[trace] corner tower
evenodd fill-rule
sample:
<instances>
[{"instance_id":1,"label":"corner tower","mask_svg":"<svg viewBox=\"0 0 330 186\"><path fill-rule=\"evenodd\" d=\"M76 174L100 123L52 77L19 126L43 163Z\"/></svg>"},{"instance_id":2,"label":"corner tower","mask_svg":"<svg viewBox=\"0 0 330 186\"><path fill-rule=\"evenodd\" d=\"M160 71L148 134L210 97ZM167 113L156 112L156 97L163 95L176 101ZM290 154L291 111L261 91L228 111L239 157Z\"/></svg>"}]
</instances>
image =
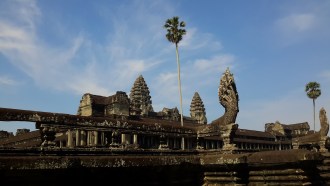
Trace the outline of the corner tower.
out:
<instances>
[{"instance_id":1,"label":"corner tower","mask_svg":"<svg viewBox=\"0 0 330 186\"><path fill-rule=\"evenodd\" d=\"M198 120L196 121L200 124L206 124L207 122L206 114L203 102L198 93L196 91L192 99L192 101L190 107L190 114L193 119Z\"/></svg>"},{"instance_id":2,"label":"corner tower","mask_svg":"<svg viewBox=\"0 0 330 186\"><path fill-rule=\"evenodd\" d=\"M130 106L131 114L134 115L148 116L149 114L149 112L153 112L153 110L151 98L149 89L142 75L140 75L135 81L132 88L129 96L130 98Z\"/></svg>"}]
</instances>

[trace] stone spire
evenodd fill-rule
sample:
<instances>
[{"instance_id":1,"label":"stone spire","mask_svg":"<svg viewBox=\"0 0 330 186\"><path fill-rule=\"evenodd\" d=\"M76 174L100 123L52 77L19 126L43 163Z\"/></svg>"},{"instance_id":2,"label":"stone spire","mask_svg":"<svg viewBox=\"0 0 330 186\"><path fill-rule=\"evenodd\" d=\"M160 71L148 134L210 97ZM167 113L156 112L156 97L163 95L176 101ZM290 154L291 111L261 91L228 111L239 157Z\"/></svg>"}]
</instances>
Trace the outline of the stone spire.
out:
<instances>
[{"instance_id":1,"label":"stone spire","mask_svg":"<svg viewBox=\"0 0 330 186\"><path fill-rule=\"evenodd\" d=\"M142 75L140 75L135 81L130 93L130 103L131 113L134 115L138 115L147 116L149 112L153 112L153 110L151 98L150 94L149 89Z\"/></svg>"},{"instance_id":2,"label":"stone spire","mask_svg":"<svg viewBox=\"0 0 330 186\"><path fill-rule=\"evenodd\" d=\"M206 124L207 122L206 114L203 102L200 97L198 93L196 91L195 93L192 100L190 108L190 114L193 119L197 120L199 124Z\"/></svg>"}]
</instances>

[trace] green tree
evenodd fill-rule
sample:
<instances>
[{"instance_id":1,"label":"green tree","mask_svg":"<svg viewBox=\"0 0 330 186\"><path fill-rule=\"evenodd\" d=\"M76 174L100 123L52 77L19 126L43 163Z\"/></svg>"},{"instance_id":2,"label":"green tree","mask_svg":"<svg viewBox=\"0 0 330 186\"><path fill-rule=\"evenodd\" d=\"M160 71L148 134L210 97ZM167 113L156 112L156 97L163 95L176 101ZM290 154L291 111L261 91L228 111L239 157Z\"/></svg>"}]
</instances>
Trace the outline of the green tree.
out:
<instances>
[{"instance_id":1,"label":"green tree","mask_svg":"<svg viewBox=\"0 0 330 186\"><path fill-rule=\"evenodd\" d=\"M305 90L307 94L307 96L313 100L313 104L314 118L314 133L315 131L315 101L321 94L320 84L316 82L308 82L310 83L306 84Z\"/></svg>"},{"instance_id":2,"label":"green tree","mask_svg":"<svg viewBox=\"0 0 330 186\"><path fill-rule=\"evenodd\" d=\"M180 65L178 48L178 44L182 39L183 35L187 34L186 33L186 30L184 29L185 25L185 22L181 21L180 23L179 18L180 17L175 16L171 19L167 19L165 23L164 27L167 31L166 37L170 43L171 42L174 43L176 48L176 57L177 63L178 79L178 83L180 98L180 102L181 122L181 126L183 126L183 120L182 101L181 83L180 74Z\"/></svg>"}]
</instances>

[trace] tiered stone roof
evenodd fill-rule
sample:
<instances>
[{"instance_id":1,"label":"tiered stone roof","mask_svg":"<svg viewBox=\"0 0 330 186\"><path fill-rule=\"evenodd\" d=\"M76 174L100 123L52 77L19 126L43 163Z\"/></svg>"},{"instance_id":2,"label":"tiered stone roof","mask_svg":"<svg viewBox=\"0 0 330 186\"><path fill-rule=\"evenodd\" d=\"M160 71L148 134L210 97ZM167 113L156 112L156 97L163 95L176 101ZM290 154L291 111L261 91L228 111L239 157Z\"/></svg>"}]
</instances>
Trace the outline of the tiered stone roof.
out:
<instances>
[{"instance_id":1,"label":"tiered stone roof","mask_svg":"<svg viewBox=\"0 0 330 186\"><path fill-rule=\"evenodd\" d=\"M149 112L153 112L153 110L151 98L149 89L142 75L140 75L135 81L130 93L130 105L131 111L136 112L134 113L139 113L143 116L148 116Z\"/></svg>"},{"instance_id":2,"label":"tiered stone roof","mask_svg":"<svg viewBox=\"0 0 330 186\"><path fill-rule=\"evenodd\" d=\"M206 114L204 105L202 100L197 92L195 92L195 93L192 100L190 108L190 114L193 119L197 120L199 124L206 124L207 122Z\"/></svg>"}]
</instances>

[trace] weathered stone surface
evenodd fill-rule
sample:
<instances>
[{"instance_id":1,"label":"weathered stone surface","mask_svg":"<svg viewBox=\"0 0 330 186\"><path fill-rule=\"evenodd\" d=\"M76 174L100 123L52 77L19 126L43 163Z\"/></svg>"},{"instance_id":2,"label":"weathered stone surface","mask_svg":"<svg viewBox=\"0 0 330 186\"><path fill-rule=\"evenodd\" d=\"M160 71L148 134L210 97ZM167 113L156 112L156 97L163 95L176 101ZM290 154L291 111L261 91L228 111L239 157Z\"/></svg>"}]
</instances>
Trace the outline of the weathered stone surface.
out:
<instances>
[{"instance_id":1,"label":"weathered stone surface","mask_svg":"<svg viewBox=\"0 0 330 186\"><path fill-rule=\"evenodd\" d=\"M287 163L291 163L295 162L298 163L301 161L309 161L307 160L316 161L321 161L323 160L323 156L319 153L315 153L307 150L301 149L297 150L293 150L279 151L267 151L263 152L253 153L248 157L247 162L252 165L253 164L257 164L255 165L262 164L276 164Z\"/></svg>"}]
</instances>

